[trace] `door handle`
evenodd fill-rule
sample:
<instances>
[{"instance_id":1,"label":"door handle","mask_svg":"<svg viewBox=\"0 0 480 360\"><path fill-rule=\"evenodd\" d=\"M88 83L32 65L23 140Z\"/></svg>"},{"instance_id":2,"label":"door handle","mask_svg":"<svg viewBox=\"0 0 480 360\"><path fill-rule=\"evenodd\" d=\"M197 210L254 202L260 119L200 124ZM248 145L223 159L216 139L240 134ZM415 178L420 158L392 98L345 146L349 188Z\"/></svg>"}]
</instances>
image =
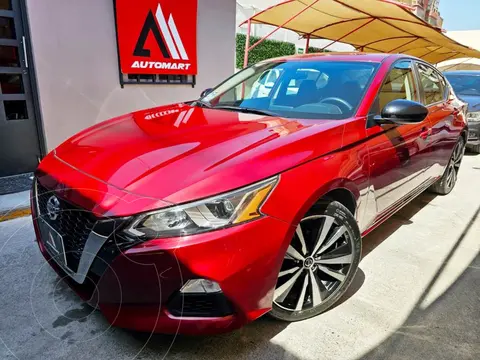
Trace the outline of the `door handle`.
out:
<instances>
[{"instance_id":1,"label":"door handle","mask_svg":"<svg viewBox=\"0 0 480 360\"><path fill-rule=\"evenodd\" d=\"M421 131L420 136L422 139L427 140L430 135L432 134L432 130L431 128L423 127Z\"/></svg>"}]
</instances>

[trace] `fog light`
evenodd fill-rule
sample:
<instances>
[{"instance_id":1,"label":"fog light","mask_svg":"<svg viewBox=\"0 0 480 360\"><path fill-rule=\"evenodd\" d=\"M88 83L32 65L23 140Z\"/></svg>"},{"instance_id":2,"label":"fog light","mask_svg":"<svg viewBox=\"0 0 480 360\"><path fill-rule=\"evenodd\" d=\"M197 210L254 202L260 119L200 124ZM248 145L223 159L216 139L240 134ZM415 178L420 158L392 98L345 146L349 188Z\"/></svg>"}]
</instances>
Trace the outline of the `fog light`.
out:
<instances>
[{"instance_id":1,"label":"fog light","mask_svg":"<svg viewBox=\"0 0 480 360\"><path fill-rule=\"evenodd\" d=\"M220 288L219 284L213 281L205 279L193 279L186 282L179 292L188 294L195 293L216 293L221 292L221 288Z\"/></svg>"}]
</instances>

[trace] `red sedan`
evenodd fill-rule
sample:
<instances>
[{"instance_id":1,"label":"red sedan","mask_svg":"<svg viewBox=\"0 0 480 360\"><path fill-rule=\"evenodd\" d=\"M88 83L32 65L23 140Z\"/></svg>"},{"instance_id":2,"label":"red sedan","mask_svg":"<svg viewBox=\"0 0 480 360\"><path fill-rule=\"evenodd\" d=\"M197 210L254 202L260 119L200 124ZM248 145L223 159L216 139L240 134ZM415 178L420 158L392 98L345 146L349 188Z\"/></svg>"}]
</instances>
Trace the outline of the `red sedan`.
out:
<instances>
[{"instance_id":1,"label":"red sedan","mask_svg":"<svg viewBox=\"0 0 480 360\"><path fill-rule=\"evenodd\" d=\"M363 237L426 189L447 195L455 185L467 138L464 102L458 100L440 72L427 63L409 56L355 53L288 57L261 62L232 76L216 88L205 91L199 100L135 112L98 124L70 138L44 158L37 171L33 189L32 211L39 248L49 263L84 300L97 307L113 325L144 331L197 334L222 332L237 328L267 313L280 320L294 321L316 316L333 306L349 287L359 265Z\"/></svg>"}]
</instances>

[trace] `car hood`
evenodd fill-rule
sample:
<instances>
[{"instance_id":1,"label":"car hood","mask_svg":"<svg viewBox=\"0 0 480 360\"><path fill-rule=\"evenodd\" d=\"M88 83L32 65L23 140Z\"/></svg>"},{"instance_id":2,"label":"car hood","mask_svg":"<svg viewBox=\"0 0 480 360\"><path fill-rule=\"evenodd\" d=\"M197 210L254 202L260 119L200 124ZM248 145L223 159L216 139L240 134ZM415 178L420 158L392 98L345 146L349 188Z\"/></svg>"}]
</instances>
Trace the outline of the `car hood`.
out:
<instances>
[{"instance_id":1,"label":"car hood","mask_svg":"<svg viewBox=\"0 0 480 360\"><path fill-rule=\"evenodd\" d=\"M180 203L216 194L243 186L269 177L341 146L343 121L333 120L295 120L196 107L185 104L176 104L125 115L96 125L83 131L65 142L54 151L54 156L84 174L137 195L152 197L172 203ZM322 133L322 139L317 138Z\"/></svg>"},{"instance_id":2,"label":"car hood","mask_svg":"<svg viewBox=\"0 0 480 360\"><path fill-rule=\"evenodd\" d=\"M467 103L468 103L468 111L471 112L479 112L480 110L480 96L463 95L459 95L459 98L463 101Z\"/></svg>"}]
</instances>

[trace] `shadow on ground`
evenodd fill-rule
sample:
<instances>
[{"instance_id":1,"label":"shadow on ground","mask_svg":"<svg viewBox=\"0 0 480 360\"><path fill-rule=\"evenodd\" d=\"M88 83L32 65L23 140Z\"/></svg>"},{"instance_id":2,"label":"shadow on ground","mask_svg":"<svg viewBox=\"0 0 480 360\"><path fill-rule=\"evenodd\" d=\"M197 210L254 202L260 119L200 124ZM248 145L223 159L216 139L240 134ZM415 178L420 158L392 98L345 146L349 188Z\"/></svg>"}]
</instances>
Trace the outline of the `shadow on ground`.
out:
<instances>
[{"instance_id":1,"label":"shadow on ground","mask_svg":"<svg viewBox=\"0 0 480 360\"><path fill-rule=\"evenodd\" d=\"M171 336L156 334L153 335L123 330L136 344L138 348L145 347L141 350L141 354L147 358L155 354L158 359L168 354L167 359L174 359L178 358L187 359L254 359L299 359L295 355L291 354L282 347L269 341L275 336L286 328L288 323L278 321L266 316L240 329L230 333L212 336ZM172 344L170 348L166 348L166 344Z\"/></svg>"},{"instance_id":2,"label":"shadow on ground","mask_svg":"<svg viewBox=\"0 0 480 360\"><path fill-rule=\"evenodd\" d=\"M369 254L402 226L413 224L411 218L432 202L437 195L432 193L424 192L394 215L363 239L363 250L362 259L366 257Z\"/></svg>"},{"instance_id":3,"label":"shadow on ground","mask_svg":"<svg viewBox=\"0 0 480 360\"><path fill-rule=\"evenodd\" d=\"M363 360L384 359L433 359L437 360L466 359L480 359L480 329L479 325L480 315L480 255L478 254L466 269L446 291L439 298L426 308L422 304L450 261L470 230L474 222L480 216L480 206L471 219L425 290L405 322L388 338L378 346L362 357Z\"/></svg>"}]
</instances>

